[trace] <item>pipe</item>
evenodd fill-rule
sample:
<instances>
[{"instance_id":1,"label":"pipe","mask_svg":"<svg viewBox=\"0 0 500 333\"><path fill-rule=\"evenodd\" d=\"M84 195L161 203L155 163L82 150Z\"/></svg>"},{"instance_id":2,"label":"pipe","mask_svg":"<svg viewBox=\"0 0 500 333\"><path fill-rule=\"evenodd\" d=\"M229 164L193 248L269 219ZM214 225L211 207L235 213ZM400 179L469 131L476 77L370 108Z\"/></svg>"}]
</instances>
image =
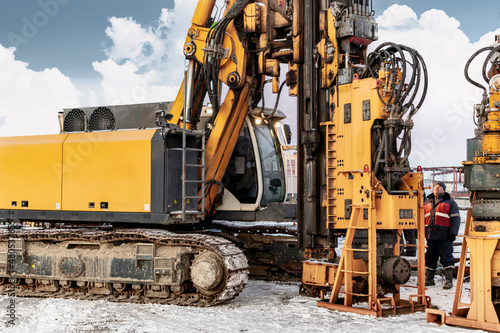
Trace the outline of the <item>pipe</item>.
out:
<instances>
[{"instance_id":1,"label":"pipe","mask_svg":"<svg viewBox=\"0 0 500 333\"><path fill-rule=\"evenodd\" d=\"M208 22L216 2L216 0L199 0L197 6L193 15L192 22L195 25L201 26L205 26Z\"/></svg>"},{"instance_id":2,"label":"pipe","mask_svg":"<svg viewBox=\"0 0 500 333\"><path fill-rule=\"evenodd\" d=\"M184 118L185 123L189 123L191 119L191 114L193 95L194 72L194 60L190 60L188 68L186 72L185 79L185 85Z\"/></svg>"},{"instance_id":3,"label":"pipe","mask_svg":"<svg viewBox=\"0 0 500 333\"><path fill-rule=\"evenodd\" d=\"M59 112L58 114L58 118L60 127L60 133L63 133L64 131L64 117L63 112Z\"/></svg>"}]
</instances>

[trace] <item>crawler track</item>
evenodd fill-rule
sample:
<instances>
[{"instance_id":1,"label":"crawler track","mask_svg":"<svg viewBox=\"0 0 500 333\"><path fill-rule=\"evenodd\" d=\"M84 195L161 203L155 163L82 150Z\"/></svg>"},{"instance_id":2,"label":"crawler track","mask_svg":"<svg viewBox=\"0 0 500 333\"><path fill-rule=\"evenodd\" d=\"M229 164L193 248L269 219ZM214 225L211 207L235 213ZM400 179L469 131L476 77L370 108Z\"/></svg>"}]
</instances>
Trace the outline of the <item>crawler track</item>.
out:
<instances>
[{"instance_id":1,"label":"crawler track","mask_svg":"<svg viewBox=\"0 0 500 333\"><path fill-rule=\"evenodd\" d=\"M113 281L105 280L99 281L109 288L110 294L106 295L91 293L88 287L77 287L75 283L64 288L59 286L59 281L68 279L48 279L56 286L54 291L44 291L42 286L38 283L32 283L30 279L39 279L41 278L22 274L16 276L15 295L23 297L55 297L90 300L105 300L117 302L148 303L199 306L212 306L233 299L243 290L248 280L248 262L243 252L229 241L219 237L201 234L176 234L168 231L151 229L136 230L126 229L108 231L77 229L68 230L52 229L35 231L25 230L19 230L14 233L0 230L0 243L5 244L10 239L22 239L27 243L38 242L46 244L68 241L79 241L97 244L124 242L154 243L158 246L164 246L190 248L195 253L210 251L216 254L223 265L224 273L224 280L214 293L203 293L188 282L182 291L172 292L168 290L163 297L148 297L145 291L147 287L151 287L152 283L136 284L134 289L131 284L126 284L122 291L112 288ZM0 293L5 294L12 291L8 279L4 278L0 287ZM0 276L7 277L3 269L4 274L0 274ZM97 282L93 279L87 282Z\"/></svg>"}]
</instances>

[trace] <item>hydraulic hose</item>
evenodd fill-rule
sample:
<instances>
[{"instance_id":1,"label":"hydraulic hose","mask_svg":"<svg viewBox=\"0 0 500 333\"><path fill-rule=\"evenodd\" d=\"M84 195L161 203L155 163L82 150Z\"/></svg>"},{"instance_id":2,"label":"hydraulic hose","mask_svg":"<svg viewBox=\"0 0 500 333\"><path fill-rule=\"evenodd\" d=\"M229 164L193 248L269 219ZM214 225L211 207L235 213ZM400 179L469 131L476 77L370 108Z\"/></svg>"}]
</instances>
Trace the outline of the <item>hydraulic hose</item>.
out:
<instances>
[{"instance_id":1,"label":"hydraulic hose","mask_svg":"<svg viewBox=\"0 0 500 333\"><path fill-rule=\"evenodd\" d=\"M477 82L471 79L468 73L469 71L469 67L473 60L480 54L486 51L490 51L493 50L493 47L489 46L490 47L486 47L482 48L474 53L468 60L464 69L464 74L467 81L469 82L473 85L483 90L484 94L487 94L487 90L484 86Z\"/></svg>"},{"instance_id":2,"label":"hydraulic hose","mask_svg":"<svg viewBox=\"0 0 500 333\"><path fill-rule=\"evenodd\" d=\"M496 52L500 52L500 45L496 46L490 51L483 64L482 73L483 77L487 84L489 84L489 79L487 74L486 71L487 66L489 61L493 56ZM498 57L494 60L494 62L498 61L498 60L500 56L496 56Z\"/></svg>"},{"instance_id":3,"label":"hydraulic hose","mask_svg":"<svg viewBox=\"0 0 500 333\"><path fill-rule=\"evenodd\" d=\"M380 99L390 113L389 118L378 125L382 128L373 139L375 147L373 163L375 174L393 168L399 169L409 167L408 158L412 149L411 138L411 130L413 125L411 118L417 113L426 97L428 88L428 73L426 65L421 55L413 48L403 45L391 43L383 43L367 56L366 67L360 77L365 78L373 77L377 79L379 70L383 69L388 76L388 90L385 94L381 88L377 90ZM392 176L385 175L384 186L388 186L388 190L392 189L393 183Z\"/></svg>"}]
</instances>

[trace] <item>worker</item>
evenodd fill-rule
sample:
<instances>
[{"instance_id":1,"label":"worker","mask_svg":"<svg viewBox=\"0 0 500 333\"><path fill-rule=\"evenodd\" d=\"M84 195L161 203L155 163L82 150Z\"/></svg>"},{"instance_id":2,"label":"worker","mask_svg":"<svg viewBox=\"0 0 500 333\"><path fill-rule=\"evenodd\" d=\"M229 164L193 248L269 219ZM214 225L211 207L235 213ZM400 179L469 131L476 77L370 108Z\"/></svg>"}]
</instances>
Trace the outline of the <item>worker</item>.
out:
<instances>
[{"instance_id":1,"label":"worker","mask_svg":"<svg viewBox=\"0 0 500 333\"><path fill-rule=\"evenodd\" d=\"M428 200L425 205L425 234L427 242L427 249L425 257L426 273L425 286L434 286L434 277L438 259L439 259L444 269L445 280L446 279L443 289L449 289L453 287L453 276L455 264L453 254L453 243L458 233L460 225L460 218L458 206L446 191L446 185L442 182L437 182L433 188L433 193L428 196Z\"/></svg>"}]
</instances>

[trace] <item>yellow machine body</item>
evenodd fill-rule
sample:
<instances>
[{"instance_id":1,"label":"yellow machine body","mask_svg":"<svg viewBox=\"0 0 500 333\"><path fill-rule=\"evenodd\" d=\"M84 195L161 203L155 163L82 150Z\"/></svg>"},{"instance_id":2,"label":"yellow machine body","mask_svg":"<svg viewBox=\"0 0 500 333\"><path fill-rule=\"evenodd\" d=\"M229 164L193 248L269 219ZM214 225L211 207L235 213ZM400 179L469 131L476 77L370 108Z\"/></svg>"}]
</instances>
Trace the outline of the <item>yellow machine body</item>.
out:
<instances>
[{"instance_id":1,"label":"yellow machine body","mask_svg":"<svg viewBox=\"0 0 500 333\"><path fill-rule=\"evenodd\" d=\"M400 128L413 125L410 118L406 119L404 112L396 114L393 105L397 89L405 84L401 68L390 68L392 64L387 60L369 77L360 78L353 68L347 65L352 62L365 66L369 58L364 52L350 54L339 52L352 42L356 45L356 50L363 49L377 37L366 32L350 35L344 28L347 20L361 20L364 26L371 26L376 23L355 14L338 22L340 14L331 8L320 13L319 22L322 39L316 44L321 72L319 76L321 88L328 89L329 118L321 123L324 128L326 183L322 192L321 205L326 211L326 229L333 235L344 235L344 243L340 257L330 261L306 260L303 266L303 293L320 294L319 306L331 309L380 316L423 310L431 304L425 296L424 275L424 199L423 176L422 172L412 172L408 165L403 163L393 168L388 156L394 152L380 135L386 135L389 128ZM399 239L404 229L418 229L417 259L417 282L414 295L405 300L401 298L400 283L384 281L381 263L404 261L404 272L410 273L411 268L406 259L400 259ZM368 308L353 306L360 302L368 302ZM386 152L385 160L381 159L377 151ZM387 179L376 179L381 173ZM391 303L388 307L380 303Z\"/></svg>"},{"instance_id":2,"label":"yellow machine body","mask_svg":"<svg viewBox=\"0 0 500 333\"><path fill-rule=\"evenodd\" d=\"M493 81L499 80L498 76L493 76L490 82L489 98L484 98L480 106L483 111L476 114L478 121L478 127L476 131L476 137L468 140L468 160L463 162L465 173L465 185L470 191L471 207L468 212L465 228L457 276L457 283L451 315L447 315L444 311L435 309L426 309L427 322L475 328L490 331L500 332L500 220L499 199L500 177L500 111L498 107L500 100L500 93ZM468 253L470 258L470 301L466 302L462 300ZM494 54L493 50L485 61L485 69L490 57ZM500 50L498 46L484 49L488 51L492 49ZM471 58L469 64L480 52L476 52ZM468 64L466 70L466 78L472 83L468 76Z\"/></svg>"},{"instance_id":3,"label":"yellow machine body","mask_svg":"<svg viewBox=\"0 0 500 333\"><path fill-rule=\"evenodd\" d=\"M427 307L424 283L424 260L418 260L418 280L415 295L411 295L408 301L400 299L398 293L389 298L377 296L377 265L376 230L396 230L400 233L404 229L418 229L418 244L424 244L423 181L423 173L409 173L404 176L399 195L389 195L370 170L370 136L362 133L370 133L370 127L374 122L367 121L360 127L336 126L335 122L327 123L328 146L327 150L328 162L328 194L326 208L329 214L328 228L335 230L347 230L339 264L322 264L312 261L303 262L303 282L310 285L332 287L329 303L321 300L319 306L337 310L354 312L377 316L422 310ZM360 250L353 249L353 240L356 230L368 231L368 246ZM369 304L375 304L369 309L354 307L355 297L366 297ZM354 251L367 251L369 259L367 263L354 257ZM361 277L368 285L368 292L364 293L356 290ZM364 151L360 149L355 149L350 145L357 145L365 148L366 155L351 154L350 151ZM424 247L419 245L417 253L418 258L424 258ZM392 307L385 311L379 302L390 302ZM360 105L352 107L360 118L362 115ZM342 305L334 303L344 293L344 301ZM399 256L399 247L395 245L393 255ZM354 96L351 101L362 101ZM365 86L369 86L374 82L367 82ZM350 136L351 140L341 140ZM400 285L395 287L399 291ZM378 97L372 101L377 101Z\"/></svg>"},{"instance_id":4,"label":"yellow machine body","mask_svg":"<svg viewBox=\"0 0 500 333\"><path fill-rule=\"evenodd\" d=\"M1 181L3 190L0 194L0 209L17 210L15 209L38 210L134 212L150 212L151 202L151 142L156 130L147 130L115 131L36 136L0 138L0 158L4 161L0 166Z\"/></svg>"},{"instance_id":5,"label":"yellow machine body","mask_svg":"<svg viewBox=\"0 0 500 333\"><path fill-rule=\"evenodd\" d=\"M151 140L156 130L141 130L139 131L116 131L70 134L64 143L62 153L63 158L62 177L62 206L64 210L77 211L89 211L102 210L120 212L150 212L151 202ZM100 207L100 202L108 202L108 208ZM89 202L95 202L94 208L89 207Z\"/></svg>"},{"instance_id":6,"label":"yellow machine body","mask_svg":"<svg viewBox=\"0 0 500 333\"><path fill-rule=\"evenodd\" d=\"M0 139L0 174L0 182L2 186L0 193L0 209L9 209L13 210L26 209L61 210L62 196L61 186L62 182L62 147L67 134L56 135L17 137L8 137Z\"/></svg>"},{"instance_id":7,"label":"yellow machine body","mask_svg":"<svg viewBox=\"0 0 500 333\"><path fill-rule=\"evenodd\" d=\"M323 204L327 212L327 228L333 231L345 230L346 234L341 256L338 264L322 263L315 261L304 261L302 283L313 286L332 287L329 301L319 301L319 306L337 310L380 316L424 310L429 304L425 296L424 271L424 202L423 173L419 172L405 173L396 190L397 194L389 194L372 172L372 134L376 122L389 118L389 112L379 96L384 73L381 73L382 79L354 79L352 83L339 86L337 93L331 96L332 100L337 100L337 106L332 116L332 121L322 123L326 126L327 186ZM415 295L410 295L408 300L400 299L400 285L395 286L397 292L391 297L379 297L377 286L377 230L384 231L392 230L400 234L405 229L418 229L418 245L417 282ZM368 243L360 250L354 248L352 244L357 231L367 231ZM361 297L366 299L371 306L369 310L352 306ZM353 253L366 250L368 261L361 260ZM391 304L390 310L384 310L380 302L387 302ZM399 246L394 246L392 255L399 256ZM367 292L360 291L365 283L369 286ZM343 293L343 304L335 303Z\"/></svg>"}]
</instances>

